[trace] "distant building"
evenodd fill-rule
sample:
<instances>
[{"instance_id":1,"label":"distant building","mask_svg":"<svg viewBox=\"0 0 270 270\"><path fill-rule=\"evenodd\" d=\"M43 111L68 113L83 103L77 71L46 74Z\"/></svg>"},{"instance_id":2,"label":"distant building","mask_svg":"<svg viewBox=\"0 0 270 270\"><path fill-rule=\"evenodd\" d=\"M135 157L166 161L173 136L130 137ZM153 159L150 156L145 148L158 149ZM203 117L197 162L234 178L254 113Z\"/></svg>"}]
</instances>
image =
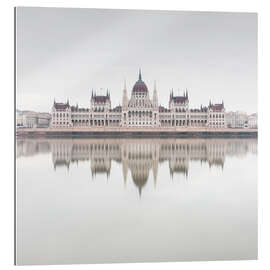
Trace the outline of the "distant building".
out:
<instances>
[{"instance_id":1,"label":"distant building","mask_svg":"<svg viewBox=\"0 0 270 270\"><path fill-rule=\"evenodd\" d=\"M202 106L196 109L190 109L188 92L186 89L182 96L177 96L171 91L169 98L169 108L159 106L156 85L154 85L153 98L150 98L148 89L146 85L142 80L141 72L139 72L139 77L132 90L130 99L128 97L126 83L124 86L122 100L122 106L111 107L111 101L109 92L107 91L106 95L97 95L93 91L92 93L88 108L81 108L77 106L71 106L68 101L65 103L54 102L51 112L52 116L51 127L55 128L82 127L134 127L138 128L143 127L197 127L224 128L226 127L224 103L214 104L210 101L208 106Z\"/></svg>"},{"instance_id":2,"label":"distant building","mask_svg":"<svg viewBox=\"0 0 270 270\"><path fill-rule=\"evenodd\" d=\"M31 111L24 111L16 110L16 126L19 127L29 128L42 127L49 127L51 116L49 113L42 113Z\"/></svg>"},{"instance_id":3,"label":"distant building","mask_svg":"<svg viewBox=\"0 0 270 270\"><path fill-rule=\"evenodd\" d=\"M258 128L257 119L257 113L255 113L248 116L248 127L252 129L254 128L256 129Z\"/></svg>"},{"instance_id":4,"label":"distant building","mask_svg":"<svg viewBox=\"0 0 270 270\"><path fill-rule=\"evenodd\" d=\"M226 115L226 123L228 128L248 128L248 116L246 112L241 111L237 111L235 112L227 112Z\"/></svg>"}]
</instances>

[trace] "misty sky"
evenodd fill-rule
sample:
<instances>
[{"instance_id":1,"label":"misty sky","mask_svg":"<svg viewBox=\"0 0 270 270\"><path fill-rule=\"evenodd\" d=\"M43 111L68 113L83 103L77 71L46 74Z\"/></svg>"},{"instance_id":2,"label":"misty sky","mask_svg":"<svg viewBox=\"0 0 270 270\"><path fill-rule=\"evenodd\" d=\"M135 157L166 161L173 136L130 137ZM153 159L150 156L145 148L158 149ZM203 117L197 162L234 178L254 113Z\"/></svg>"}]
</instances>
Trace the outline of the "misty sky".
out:
<instances>
[{"instance_id":1,"label":"misty sky","mask_svg":"<svg viewBox=\"0 0 270 270\"><path fill-rule=\"evenodd\" d=\"M133 86L138 78L138 69L142 68L142 78L147 85L152 99L154 80L157 81L158 98L161 105L168 106L169 94L173 87L175 94L182 94L183 90L188 88L191 108L208 105L210 97L214 103L224 101L226 110L243 110L249 113L257 112L257 15L253 13L221 13L199 12L119 10L79 9L55 8L17 8L17 108L25 110L50 111L55 97L57 102L66 101L68 97L71 104L89 107L92 88L99 94L104 94L109 88L113 106L118 105L122 100L122 89L126 78L129 97Z\"/></svg>"}]
</instances>

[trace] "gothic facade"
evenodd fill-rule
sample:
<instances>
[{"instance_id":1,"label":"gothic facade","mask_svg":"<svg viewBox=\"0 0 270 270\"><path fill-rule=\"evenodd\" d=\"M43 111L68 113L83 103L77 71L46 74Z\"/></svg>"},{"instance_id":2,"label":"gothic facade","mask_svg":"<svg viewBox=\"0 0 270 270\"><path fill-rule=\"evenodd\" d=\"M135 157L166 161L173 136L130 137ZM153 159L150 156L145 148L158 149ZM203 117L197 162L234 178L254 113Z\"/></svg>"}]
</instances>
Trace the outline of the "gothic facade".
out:
<instances>
[{"instance_id":1,"label":"gothic facade","mask_svg":"<svg viewBox=\"0 0 270 270\"><path fill-rule=\"evenodd\" d=\"M122 100L122 106L111 107L111 100L109 92L104 95L96 95L93 91L88 108L81 108L77 106L71 106L68 101L65 103L60 103L54 102L52 109L51 127L55 128L92 127L122 127L127 128L131 127L135 128L182 127L195 127L222 128L226 128L225 110L224 103L214 104L210 101L208 106L202 106L197 109L189 109L189 99L188 90L184 91L183 96L177 96L171 91L169 98L169 103L167 108L159 105L156 84L154 84L153 96L151 100L148 88L142 79L141 71L139 77L132 90L130 98L128 97L126 83L124 86Z\"/></svg>"}]
</instances>

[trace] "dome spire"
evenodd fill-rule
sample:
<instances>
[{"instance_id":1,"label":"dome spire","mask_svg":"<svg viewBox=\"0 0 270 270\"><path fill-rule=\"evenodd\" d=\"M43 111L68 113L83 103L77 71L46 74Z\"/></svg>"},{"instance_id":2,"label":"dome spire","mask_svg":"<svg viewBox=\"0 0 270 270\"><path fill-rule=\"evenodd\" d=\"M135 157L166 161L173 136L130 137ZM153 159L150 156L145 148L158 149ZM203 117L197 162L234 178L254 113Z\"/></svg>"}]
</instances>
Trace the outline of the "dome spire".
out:
<instances>
[{"instance_id":1,"label":"dome spire","mask_svg":"<svg viewBox=\"0 0 270 270\"><path fill-rule=\"evenodd\" d=\"M141 73L141 69L139 69L139 79L141 82L142 78Z\"/></svg>"}]
</instances>

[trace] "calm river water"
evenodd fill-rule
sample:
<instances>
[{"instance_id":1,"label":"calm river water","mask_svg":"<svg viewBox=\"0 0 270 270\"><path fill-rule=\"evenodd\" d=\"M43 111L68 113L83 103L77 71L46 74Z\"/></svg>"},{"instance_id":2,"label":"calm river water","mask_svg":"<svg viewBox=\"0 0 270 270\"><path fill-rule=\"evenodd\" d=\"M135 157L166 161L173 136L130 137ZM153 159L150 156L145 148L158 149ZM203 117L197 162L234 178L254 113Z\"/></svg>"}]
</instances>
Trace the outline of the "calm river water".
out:
<instances>
[{"instance_id":1,"label":"calm river water","mask_svg":"<svg viewBox=\"0 0 270 270\"><path fill-rule=\"evenodd\" d=\"M257 259L257 139L17 139L17 264L52 264L171 261Z\"/></svg>"}]
</instances>

